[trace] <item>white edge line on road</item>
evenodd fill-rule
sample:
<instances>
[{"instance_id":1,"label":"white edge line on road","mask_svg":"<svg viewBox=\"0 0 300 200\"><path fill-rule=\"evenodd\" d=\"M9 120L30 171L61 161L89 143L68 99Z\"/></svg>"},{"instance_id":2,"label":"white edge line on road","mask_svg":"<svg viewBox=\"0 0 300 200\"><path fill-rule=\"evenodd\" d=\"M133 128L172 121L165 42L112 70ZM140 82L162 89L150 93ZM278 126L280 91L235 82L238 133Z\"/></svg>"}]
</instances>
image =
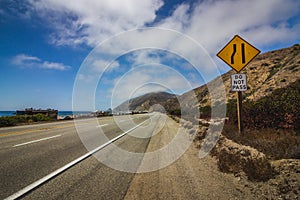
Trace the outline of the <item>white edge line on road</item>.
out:
<instances>
[{"instance_id":1,"label":"white edge line on road","mask_svg":"<svg viewBox=\"0 0 300 200\"><path fill-rule=\"evenodd\" d=\"M12 200L16 199L20 197L39 186L44 183L48 181L71 167L87 158L98 151L102 149L108 145L122 137L128 133L132 131L143 124L150 119L147 119L147 120L128 130L122 134L105 143L93 150L78 158L62 167L58 169L44 177L36 181L24 188L10 196L4 199L7 200Z\"/></svg>"},{"instance_id":2,"label":"white edge line on road","mask_svg":"<svg viewBox=\"0 0 300 200\"><path fill-rule=\"evenodd\" d=\"M36 140L30 141L28 142L15 145L12 147L16 147L25 145L38 142L50 139L62 136L60 135L56 135L54 136L48 137Z\"/></svg>"},{"instance_id":3,"label":"white edge line on road","mask_svg":"<svg viewBox=\"0 0 300 200\"><path fill-rule=\"evenodd\" d=\"M105 124L96 126L97 127L103 127L108 125L109 124Z\"/></svg>"}]
</instances>

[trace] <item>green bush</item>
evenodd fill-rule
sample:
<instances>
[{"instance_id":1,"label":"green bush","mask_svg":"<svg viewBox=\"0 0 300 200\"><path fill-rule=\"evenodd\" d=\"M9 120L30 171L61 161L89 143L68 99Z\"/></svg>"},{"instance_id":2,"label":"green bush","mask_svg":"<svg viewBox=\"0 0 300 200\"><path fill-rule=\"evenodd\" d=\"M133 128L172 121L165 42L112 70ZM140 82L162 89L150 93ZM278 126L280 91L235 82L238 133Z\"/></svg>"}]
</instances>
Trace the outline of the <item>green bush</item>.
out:
<instances>
[{"instance_id":1,"label":"green bush","mask_svg":"<svg viewBox=\"0 0 300 200\"><path fill-rule=\"evenodd\" d=\"M199 110L200 114L200 118L207 119L205 118L210 118L211 116L211 110L212 112L211 106L203 106L205 107L200 107Z\"/></svg>"},{"instance_id":2,"label":"green bush","mask_svg":"<svg viewBox=\"0 0 300 200\"><path fill-rule=\"evenodd\" d=\"M181 116L181 110L179 109L175 109L173 110L169 110L167 111L170 115Z\"/></svg>"},{"instance_id":3,"label":"green bush","mask_svg":"<svg viewBox=\"0 0 300 200\"><path fill-rule=\"evenodd\" d=\"M13 126L15 124L13 120L9 117L1 117L0 120L0 127L11 126Z\"/></svg>"},{"instance_id":4,"label":"green bush","mask_svg":"<svg viewBox=\"0 0 300 200\"><path fill-rule=\"evenodd\" d=\"M300 129L299 125L300 117L299 107L300 103L300 80L299 80L285 88L275 89L271 95L264 97L257 101L247 101L243 103L243 107L242 111L243 117L243 123L245 127L259 129L264 128L287 129L294 129L299 135ZM237 123L237 116L236 101L232 100L227 105L227 115L233 123Z\"/></svg>"},{"instance_id":5,"label":"green bush","mask_svg":"<svg viewBox=\"0 0 300 200\"><path fill-rule=\"evenodd\" d=\"M49 117L43 114L37 114L32 116L32 120L35 122L42 121L49 121L53 120Z\"/></svg>"},{"instance_id":6,"label":"green bush","mask_svg":"<svg viewBox=\"0 0 300 200\"><path fill-rule=\"evenodd\" d=\"M34 122L47 121L53 121L53 119L48 116L41 114L37 114L35 115L24 115L10 116L0 117L0 127L14 126L17 125L22 124L26 124Z\"/></svg>"}]
</instances>

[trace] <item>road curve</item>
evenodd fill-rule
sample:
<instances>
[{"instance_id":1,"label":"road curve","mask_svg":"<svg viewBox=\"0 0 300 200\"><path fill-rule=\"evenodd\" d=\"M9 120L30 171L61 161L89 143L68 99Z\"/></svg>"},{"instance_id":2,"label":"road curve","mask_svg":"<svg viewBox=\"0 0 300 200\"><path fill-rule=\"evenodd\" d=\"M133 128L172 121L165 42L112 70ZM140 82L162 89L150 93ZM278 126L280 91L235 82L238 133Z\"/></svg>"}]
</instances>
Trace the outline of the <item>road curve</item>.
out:
<instances>
[{"instance_id":1,"label":"road curve","mask_svg":"<svg viewBox=\"0 0 300 200\"><path fill-rule=\"evenodd\" d=\"M237 178L230 174L225 174L218 171L216 160L209 156L199 159L197 150L192 144L183 155L170 165L158 170L146 173L131 173L118 170L106 165L104 161L110 160L121 166L132 166L137 171L149 164L149 160L142 156L133 162L129 156L115 160L111 158L117 148L136 153L150 153L163 148L171 142L180 128L179 124L162 114L157 114L151 117L151 123L146 123L113 143L116 146L110 145L67 170L26 195L22 199L109 199L122 199L193 199L254 199L249 188L242 186ZM73 123L43 125L8 129L0 129L1 145L0 149L1 167L0 175L1 181L1 198L5 198L60 167L88 152L77 134ZM132 128L133 124L121 118L117 123L110 118L100 119L98 126L102 126L105 133L110 139L124 132L117 124L123 123L122 128ZM80 121L84 135L91 135L86 138L90 143L88 149L96 146L97 141L94 124L88 121ZM136 125L150 117L146 115L133 116ZM165 159L164 155L160 155L151 163L159 166ZM29 141L38 141L15 147L15 145L25 143ZM41 140L41 136L50 139ZM175 147L172 151L178 151Z\"/></svg>"},{"instance_id":2,"label":"road curve","mask_svg":"<svg viewBox=\"0 0 300 200\"><path fill-rule=\"evenodd\" d=\"M87 153L87 151L77 134L73 121L68 122L64 122L25 126L0 129L0 157L1 161L0 170L0 198L2 199L7 197L61 167L81 156ZM102 118L99 120L99 124L108 138L113 138L124 132L118 126L112 117L108 118ZM90 120L81 120L76 123L87 131L86 134L90 134L92 138L94 133L97 129L97 127L91 127L91 123ZM132 117L137 124L149 118L147 116L139 116L137 115ZM126 128L127 119L121 120L122 116L115 118L120 123L124 123ZM97 145L102 145L98 143Z\"/></svg>"}]
</instances>

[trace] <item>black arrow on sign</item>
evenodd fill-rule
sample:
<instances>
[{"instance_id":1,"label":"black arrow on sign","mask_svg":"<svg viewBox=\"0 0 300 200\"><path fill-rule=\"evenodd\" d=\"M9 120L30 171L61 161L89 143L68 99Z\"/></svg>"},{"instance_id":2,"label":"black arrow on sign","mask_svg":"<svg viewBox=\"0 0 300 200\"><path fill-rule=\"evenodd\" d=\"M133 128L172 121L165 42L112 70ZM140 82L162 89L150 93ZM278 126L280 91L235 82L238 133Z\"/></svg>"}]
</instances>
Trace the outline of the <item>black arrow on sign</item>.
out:
<instances>
[{"instance_id":1,"label":"black arrow on sign","mask_svg":"<svg viewBox=\"0 0 300 200\"><path fill-rule=\"evenodd\" d=\"M243 42L241 45L242 62L243 64L246 62L245 59L246 61L245 56L245 45ZM236 44L233 44L233 52L231 56L231 64L234 64L234 57L236 53Z\"/></svg>"},{"instance_id":2,"label":"black arrow on sign","mask_svg":"<svg viewBox=\"0 0 300 200\"><path fill-rule=\"evenodd\" d=\"M234 64L234 56L236 52L236 44L233 44L233 52L231 56L231 64Z\"/></svg>"}]
</instances>

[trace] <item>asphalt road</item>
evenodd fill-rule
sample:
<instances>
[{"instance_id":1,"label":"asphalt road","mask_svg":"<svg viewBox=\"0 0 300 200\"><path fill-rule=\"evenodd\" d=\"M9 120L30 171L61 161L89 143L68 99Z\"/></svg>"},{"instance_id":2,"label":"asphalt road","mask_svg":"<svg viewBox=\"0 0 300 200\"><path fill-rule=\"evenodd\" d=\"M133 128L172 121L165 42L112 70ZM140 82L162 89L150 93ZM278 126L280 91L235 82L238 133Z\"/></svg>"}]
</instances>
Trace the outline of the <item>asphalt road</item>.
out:
<instances>
[{"instance_id":1,"label":"asphalt road","mask_svg":"<svg viewBox=\"0 0 300 200\"><path fill-rule=\"evenodd\" d=\"M246 186L241 185L240 180L233 175L219 172L216 159L209 156L199 159L199 150L192 145L184 147L186 142L192 141L188 130L165 115L157 114L147 115L121 116L114 118L104 118L97 120L81 120L76 123L76 129L72 121L29 126L24 126L0 129L0 157L1 161L0 170L0 199L6 198L70 162L112 139L135 127L132 131L65 171L25 195L21 199L98 199L111 199L115 200L122 199L130 200L135 199L219 199L223 200L232 199L256 199L251 194L251 190ZM103 138L103 134L99 134L99 126L102 128L107 138ZM184 149L184 154L177 157L177 153ZM129 152L136 156L129 156L121 152ZM173 160L170 165L166 165L169 159ZM152 167L156 169L146 171ZM154 153L159 150L159 154Z\"/></svg>"},{"instance_id":2,"label":"asphalt road","mask_svg":"<svg viewBox=\"0 0 300 200\"><path fill-rule=\"evenodd\" d=\"M73 121L57 122L53 123L5 128L0 128L0 158L1 162L0 169L0 199L4 199L32 183L88 152L87 149L90 150L106 142L99 140L99 125L107 137L111 139L119 135L146 120L149 119L149 115L132 115L132 120L125 116L101 118L95 124L95 120L86 119L77 121L77 130ZM85 160L23 197L26 199L81 199L85 198L92 199L122 199L125 195L134 174L118 171L106 166L94 157L90 157ZM138 138L127 135L113 143L125 150L133 152L145 152L155 125L151 125L147 130L138 128L134 130L135 134L144 134L147 138ZM157 115L151 118L157 121L160 117ZM81 139L83 139L88 145L84 146ZM79 138L77 131L82 131Z\"/></svg>"}]
</instances>

